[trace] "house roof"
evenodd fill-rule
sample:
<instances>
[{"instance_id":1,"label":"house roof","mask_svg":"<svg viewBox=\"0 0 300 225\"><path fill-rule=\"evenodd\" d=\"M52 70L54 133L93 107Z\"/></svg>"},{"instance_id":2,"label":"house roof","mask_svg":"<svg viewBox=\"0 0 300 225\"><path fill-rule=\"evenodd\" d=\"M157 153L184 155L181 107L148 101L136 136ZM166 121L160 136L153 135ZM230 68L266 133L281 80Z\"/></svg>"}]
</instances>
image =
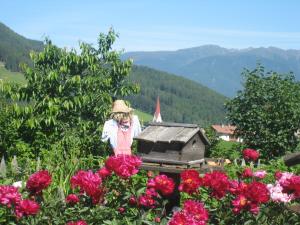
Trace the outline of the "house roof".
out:
<instances>
[{"instance_id":1,"label":"house roof","mask_svg":"<svg viewBox=\"0 0 300 225\"><path fill-rule=\"evenodd\" d=\"M229 125L212 125L212 127L216 132L224 134L228 134L233 135L236 128L235 126Z\"/></svg>"},{"instance_id":2,"label":"house roof","mask_svg":"<svg viewBox=\"0 0 300 225\"><path fill-rule=\"evenodd\" d=\"M197 124L172 123L168 123L164 122L160 123L151 122L153 123L149 123L149 126L138 136L134 138L137 140L142 140L152 142L169 142L167 143L176 142L180 142L184 144L188 142L194 135L198 133L205 144L209 144L209 142L205 135L204 135L200 129Z\"/></svg>"}]
</instances>

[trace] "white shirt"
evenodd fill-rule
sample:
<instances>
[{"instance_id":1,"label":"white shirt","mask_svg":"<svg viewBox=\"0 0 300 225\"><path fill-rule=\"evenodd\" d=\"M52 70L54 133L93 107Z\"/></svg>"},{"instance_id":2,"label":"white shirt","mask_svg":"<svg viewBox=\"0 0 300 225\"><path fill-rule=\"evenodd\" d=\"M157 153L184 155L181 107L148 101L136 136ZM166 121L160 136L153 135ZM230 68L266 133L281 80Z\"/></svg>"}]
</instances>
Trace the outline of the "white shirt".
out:
<instances>
[{"instance_id":1,"label":"white shirt","mask_svg":"<svg viewBox=\"0 0 300 225\"><path fill-rule=\"evenodd\" d=\"M111 119L107 121L106 121L103 128L101 140L104 142L108 141L108 139L113 149L116 148L117 144L117 140L118 124L116 120ZM134 115L132 117L132 124L131 135L132 139L137 136L141 133L141 126L139 121L138 116Z\"/></svg>"}]
</instances>

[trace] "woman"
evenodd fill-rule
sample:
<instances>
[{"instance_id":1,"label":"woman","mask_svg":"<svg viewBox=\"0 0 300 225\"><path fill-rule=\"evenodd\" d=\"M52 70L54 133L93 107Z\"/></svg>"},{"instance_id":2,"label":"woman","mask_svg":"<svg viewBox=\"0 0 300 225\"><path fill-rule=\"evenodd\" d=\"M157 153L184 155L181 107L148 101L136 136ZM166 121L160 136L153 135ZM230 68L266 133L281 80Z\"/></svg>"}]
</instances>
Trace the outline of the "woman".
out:
<instances>
[{"instance_id":1,"label":"woman","mask_svg":"<svg viewBox=\"0 0 300 225\"><path fill-rule=\"evenodd\" d=\"M141 128L139 120L137 116L132 114L133 109L127 106L123 100L116 100L113 104L111 116L111 119L105 122L102 135L102 141L109 141L110 144L113 150L115 155L126 154L131 156L131 146L133 141L133 137L137 136L141 132Z\"/></svg>"}]
</instances>

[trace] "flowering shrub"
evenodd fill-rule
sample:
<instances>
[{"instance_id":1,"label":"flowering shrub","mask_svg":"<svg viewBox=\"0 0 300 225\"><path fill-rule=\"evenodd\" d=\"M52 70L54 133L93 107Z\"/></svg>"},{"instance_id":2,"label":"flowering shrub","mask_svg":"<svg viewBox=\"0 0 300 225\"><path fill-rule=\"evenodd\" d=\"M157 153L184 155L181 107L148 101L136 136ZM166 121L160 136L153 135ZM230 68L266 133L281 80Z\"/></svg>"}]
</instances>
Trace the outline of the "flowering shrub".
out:
<instances>
[{"instance_id":1,"label":"flowering shrub","mask_svg":"<svg viewBox=\"0 0 300 225\"><path fill-rule=\"evenodd\" d=\"M14 187L10 185L0 185L0 215L5 215L0 217L0 223L9 224L46 224L54 219L56 224L71 225L100 224L126 224L153 224L173 225L178 224L243 224L247 222L251 224L296 224L300 217L286 210L284 204L299 200L299 176L289 172L276 172L274 175L267 170L260 168L254 168L252 163L245 168L229 165L226 171L214 171L200 175L198 171L191 169L183 171L180 175L180 181L177 185L174 180L164 174L157 174L150 172L139 171L140 159L135 156L111 156L104 162L105 166L85 170L81 168L69 175L68 182L71 187L59 192L61 197L57 198L58 187L54 178L56 174L54 170L51 177L49 172L45 170L39 171L29 176L25 189ZM177 208L174 212L166 211L165 207L170 196L177 190L181 193L182 208ZM65 197L64 193L69 193Z\"/></svg>"}]
</instances>

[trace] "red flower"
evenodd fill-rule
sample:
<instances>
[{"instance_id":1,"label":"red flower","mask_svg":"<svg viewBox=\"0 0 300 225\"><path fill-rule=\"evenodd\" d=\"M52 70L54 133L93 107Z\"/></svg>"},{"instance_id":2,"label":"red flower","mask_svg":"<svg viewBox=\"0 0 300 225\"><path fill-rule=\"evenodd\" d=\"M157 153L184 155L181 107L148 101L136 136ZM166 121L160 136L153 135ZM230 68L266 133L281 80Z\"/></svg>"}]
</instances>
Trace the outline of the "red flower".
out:
<instances>
[{"instance_id":1,"label":"red flower","mask_svg":"<svg viewBox=\"0 0 300 225\"><path fill-rule=\"evenodd\" d=\"M252 202L259 203L265 203L269 201L270 195L266 185L265 184L260 182L255 181L253 182L248 184L246 193L245 194L248 199Z\"/></svg>"},{"instance_id":2,"label":"red flower","mask_svg":"<svg viewBox=\"0 0 300 225\"><path fill-rule=\"evenodd\" d=\"M197 191L200 186L202 182L201 177L200 179L199 173L195 170L189 169L191 170L186 170L184 171L180 174L181 178L181 182L178 188L179 190L180 191L185 192L191 194L197 192Z\"/></svg>"},{"instance_id":3,"label":"red flower","mask_svg":"<svg viewBox=\"0 0 300 225\"><path fill-rule=\"evenodd\" d=\"M133 196L132 195L129 199L129 204L134 205L138 202L137 201L135 197Z\"/></svg>"},{"instance_id":4,"label":"red flower","mask_svg":"<svg viewBox=\"0 0 300 225\"><path fill-rule=\"evenodd\" d=\"M67 223L67 225L88 225L86 221L82 220L78 220L80 221L72 221Z\"/></svg>"},{"instance_id":5,"label":"red flower","mask_svg":"<svg viewBox=\"0 0 300 225\"><path fill-rule=\"evenodd\" d=\"M18 218L20 218L24 216L35 215L38 213L40 208L39 204L34 201L26 199L27 200L21 200L16 206L15 213Z\"/></svg>"},{"instance_id":6,"label":"red flower","mask_svg":"<svg viewBox=\"0 0 300 225\"><path fill-rule=\"evenodd\" d=\"M282 177L282 172L280 171L276 171L274 174L275 179L278 180Z\"/></svg>"},{"instance_id":7,"label":"red flower","mask_svg":"<svg viewBox=\"0 0 300 225\"><path fill-rule=\"evenodd\" d=\"M242 174L242 178L251 178L253 175L253 173L251 169L249 168L245 168Z\"/></svg>"},{"instance_id":8,"label":"red flower","mask_svg":"<svg viewBox=\"0 0 300 225\"><path fill-rule=\"evenodd\" d=\"M157 204L156 200L153 199L152 196L145 194L147 195L141 195L138 200L139 205L149 208L155 208Z\"/></svg>"},{"instance_id":9,"label":"red flower","mask_svg":"<svg viewBox=\"0 0 300 225\"><path fill-rule=\"evenodd\" d=\"M243 151L243 155L244 159L249 161L253 160L251 161L256 161L259 157L259 152L255 151L257 150L251 149L247 148L249 149L244 149Z\"/></svg>"},{"instance_id":10,"label":"red flower","mask_svg":"<svg viewBox=\"0 0 300 225\"><path fill-rule=\"evenodd\" d=\"M16 187L7 185L0 185L0 204L5 205L10 208L13 203L14 205L21 201L22 196L21 195Z\"/></svg>"},{"instance_id":11,"label":"red flower","mask_svg":"<svg viewBox=\"0 0 300 225\"><path fill-rule=\"evenodd\" d=\"M163 174L164 175L159 175L152 179L149 179L147 185L148 188L153 188L157 191L159 191L162 195L166 196L172 194L174 190L175 186L175 184L172 178L170 178Z\"/></svg>"},{"instance_id":12,"label":"red flower","mask_svg":"<svg viewBox=\"0 0 300 225\"><path fill-rule=\"evenodd\" d=\"M262 183L255 181L253 182L248 184L242 183L239 184L239 188L237 188L236 194L238 195L232 202L233 207L234 205L233 212L236 213L236 214L243 210L247 210L254 214L258 214L259 210L259 205L263 203L267 203L269 201L270 195L269 197L269 192L266 185Z\"/></svg>"},{"instance_id":13,"label":"red flower","mask_svg":"<svg viewBox=\"0 0 300 225\"><path fill-rule=\"evenodd\" d=\"M294 194L295 198L299 198L300 196L300 176L292 175L291 177L286 179L285 181L281 183L281 185L283 188L283 192L291 194Z\"/></svg>"},{"instance_id":14,"label":"red flower","mask_svg":"<svg viewBox=\"0 0 300 225\"><path fill-rule=\"evenodd\" d=\"M28 180L26 184L26 188L32 193L30 194L39 194L41 193L43 189L47 188L50 184L52 180L51 176L47 170L41 170L31 175Z\"/></svg>"},{"instance_id":15,"label":"red flower","mask_svg":"<svg viewBox=\"0 0 300 225\"><path fill-rule=\"evenodd\" d=\"M197 201L191 200L186 200L184 203L184 205L183 210L190 215L198 222L205 222L205 224L208 220L208 213L206 209L204 207L203 203Z\"/></svg>"},{"instance_id":16,"label":"red flower","mask_svg":"<svg viewBox=\"0 0 300 225\"><path fill-rule=\"evenodd\" d=\"M248 206L248 202L247 198L243 195L239 195L239 196L235 198L232 202L233 207L234 205L233 212L236 214L241 213L239 212Z\"/></svg>"},{"instance_id":17,"label":"red flower","mask_svg":"<svg viewBox=\"0 0 300 225\"><path fill-rule=\"evenodd\" d=\"M171 219L168 223L168 225L185 225L192 224L190 225L194 224L193 218L184 212L183 211L179 211L179 212L174 213L172 218Z\"/></svg>"},{"instance_id":18,"label":"red flower","mask_svg":"<svg viewBox=\"0 0 300 225\"><path fill-rule=\"evenodd\" d=\"M73 205L77 204L80 200L78 196L75 194L69 194L66 198L66 203Z\"/></svg>"},{"instance_id":19,"label":"red flower","mask_svg":"<svg viewBox=\"0 0 300 225\"><path fill-rule=\"evenodd\" d=\"M94 174L91 170L87 171L79 170L71 179L71 187L74 188L79 187L81 192L85 192L86 194L92 198L94 204L95 204L99 203L102 197L103 193L103 192L100 187L100 185L102 181L98 173Z\"/></svg>"},{"instance_id":20,"label":"red flower","mask_svg":"<svg viewBox=\"0 0 300 225\"><path fill-rule=\"evenodd\" d=\"M115 156L112 156L107 159L105 163L106 168L111 171L112 171L118 176L125 179L137 173L138 173L139 170L138 169L140 166L142 162L140 158L136 156L132 155L119 155Z\"/></svg>"},{"instance_id":21,"label":"red flower","mask_svg":"<svg viewBox=\"0 0 300 225\"><path fill-rule=\"evenodd\" d=\"M109 170L104 166L105 167L102 167L99 171L98 169L98 173L102 179L104 179L109 176L111 175L111 171Z\"/></svg>"},{"instance_id":22,"label":"red flower","mask_svg":"<svg viewBox=\"0 0 300 225\"><path fill-rule=\"evenodd\" d=\"M212 196L213 196L219 199L225 196L230 187L230 183L228 179L227 175L222 172L218 171L214 171L210 173L206 173L203 179L203 185L208 187L212 189Z\"/></svg>"},{"instance_id":23,"label":"red flower","mask_svg":"<svg viewBox=\"0 0 300 225\"><path fill-rule=\"evenodd\" d=\"M123 207L119 207L118 212L119 210L119 213L123 214L125 212L125 208Z\"/></svg>"},{"instance_id":24,"label":"red flower","mask_svg":"<svg viewBox=\"0 0 300 225\"><path fill-rule=\"evenodd\" d=\"M195 225L205 225L208 220L208 213L206 209L204 208L202 203L192 200L188 200L186 201L185 201L183 209L180 211L175 213L169 222L168 225L188 225L186 224Z\"/></svg>"}]
</instances>

